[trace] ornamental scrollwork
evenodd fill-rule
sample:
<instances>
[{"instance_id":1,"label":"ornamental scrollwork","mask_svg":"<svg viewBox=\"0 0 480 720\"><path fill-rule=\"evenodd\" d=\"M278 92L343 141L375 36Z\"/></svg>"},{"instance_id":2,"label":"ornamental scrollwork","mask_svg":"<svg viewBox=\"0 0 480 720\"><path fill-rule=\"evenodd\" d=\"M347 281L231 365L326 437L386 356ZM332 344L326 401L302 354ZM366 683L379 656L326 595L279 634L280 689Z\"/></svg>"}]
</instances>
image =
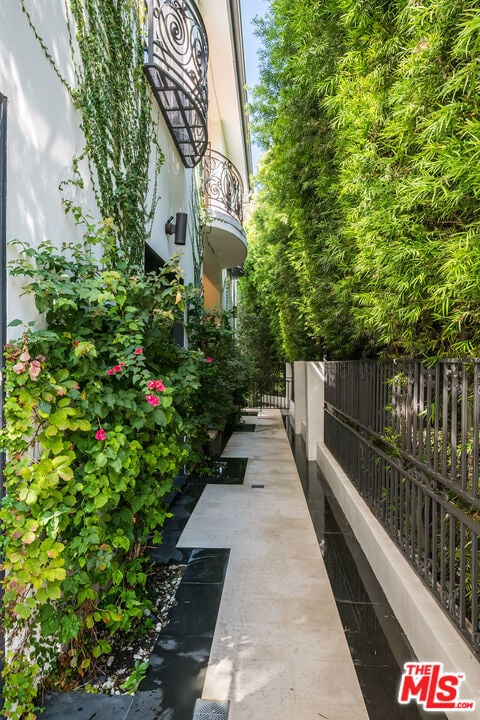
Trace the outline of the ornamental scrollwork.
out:
<instances>
[{"instance_id":1,"label":"ornamental scrollwork","mask_svg":"<svg viewBox=\"0 0 480 720\"><path fill-rule=\"evenodd\" d=\"M147 6L148 18L148 38L146 51L147 61L144 67L146 74L181 157L185 167L194 167L204 155L207 145L207 122L208 100L207 74L208 64L208 42L206 30L201 16L193 0L148 0Z\"/></svg>"},{"instance_id":2,"label":"ornamental scrollwork","mask_svg":"<svg viewBox=\"0 0 480 720\"><path fill-rule=\"evenodd\" d=\"M222 211L242 224L243 218L243 183L239 172L232 162L220 152L209 149L205 155L204 164L204 189L206 204L209 209Z\"/></svg>"}]
</instances>

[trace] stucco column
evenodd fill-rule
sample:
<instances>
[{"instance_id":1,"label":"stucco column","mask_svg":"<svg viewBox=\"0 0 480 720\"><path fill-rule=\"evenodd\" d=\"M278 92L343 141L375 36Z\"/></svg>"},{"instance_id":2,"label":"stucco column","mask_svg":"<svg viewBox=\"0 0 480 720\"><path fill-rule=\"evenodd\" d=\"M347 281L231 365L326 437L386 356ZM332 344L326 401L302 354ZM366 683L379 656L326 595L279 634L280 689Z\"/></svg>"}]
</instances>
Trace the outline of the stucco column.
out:
<instances>
[{"instance_id":1,"label":"stucco column","mask_svg":"<svg viewBox=\"0 0 480 720\"><path fill-rule=\"evenodd\" d=\"M307 419L306 428L306 442L307 456L309 461L315 461L317 458L317 444L324 442L324 397L325 367L323 362L309 362L305 364L306 366L306 415Z\"/></svg>"},{"instance_id":2,"label":"stucco column","mask_svg":"<svg viewBox=\"0 0 480 720\"><path fill-rule=\"evenodd\" d=\"M295 361L293 365L294 389L294 424L295 434L297 435L302 433L302 426L305 426L307 419L306 396L306 363L303 361Z\"/></svg>"}]
</instances>

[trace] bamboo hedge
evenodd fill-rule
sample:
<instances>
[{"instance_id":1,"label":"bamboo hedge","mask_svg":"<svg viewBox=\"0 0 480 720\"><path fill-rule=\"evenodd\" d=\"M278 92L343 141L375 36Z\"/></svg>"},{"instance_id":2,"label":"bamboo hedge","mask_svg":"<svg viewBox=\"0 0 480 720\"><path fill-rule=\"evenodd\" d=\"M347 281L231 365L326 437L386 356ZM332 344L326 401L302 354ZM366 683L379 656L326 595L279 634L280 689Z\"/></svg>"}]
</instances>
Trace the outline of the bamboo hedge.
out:
<instances>
[{"instance_id":1,"label":"bamboo hedge","mask_svg":"<svg viewBox=\"0 0 480 720\"><path fill-rule=\"evenodd\" d=\"M436 357L480 355L480 39L480 11L475 0L361 0L306 0L302 4L273 0L267 16L257 20L257 31L263 41L261 76L252 109L255 135L265 151L258 179L257 205L250 224L251 253L243 283L245 303L252 305L252 296L268 322L280 358L299 359L326 354L332 358L376 355Z\"/></svg>"}]
</instances>

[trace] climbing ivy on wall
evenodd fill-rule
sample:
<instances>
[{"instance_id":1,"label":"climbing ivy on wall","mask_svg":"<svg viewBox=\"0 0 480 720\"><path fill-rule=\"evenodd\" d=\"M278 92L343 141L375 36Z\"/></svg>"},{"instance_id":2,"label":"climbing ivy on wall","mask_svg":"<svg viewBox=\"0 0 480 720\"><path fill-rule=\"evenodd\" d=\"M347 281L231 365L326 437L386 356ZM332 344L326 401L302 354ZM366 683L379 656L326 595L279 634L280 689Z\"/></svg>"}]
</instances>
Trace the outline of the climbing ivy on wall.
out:
<instances>
[{"instance_id":1,"label":"climbing ivy on wall","mask_svg":"<svg viewBox=\"0 0 480 720\"><path fill-rule=\"evenodd\" d=\"M203 199L203 194L200 188L197 186L198 178L192 174L192 180L190 196L190 214L191 222L189 228L189 238L192 249L193 273L193 283L195 288L201 293L203 293L203 279L202 274L204 253L203 238L203 228L206 223L204 215L207 211Z\"/></svg>"},{"instance_id":2,"label":"climbing ivy on wall","mask_svg":"<svg viewBox=\"0 0 480 720\"><path fill-rule=\"evenodd\" d=\"M65 0L65 15L76 82L72 87L62 75L31 16L23 0L22 7L33 30L55 72L70 93L75 106L80 111L81 125L85 138L85 149L81 156L74 159L74 183L84 186L78 165L83 158L87 160L97 203L103 218L111 218L116 240L110 249L110 262L115 265L120 249L129 264L143 264L144 244L149 233L157 198L156 181L150 186L150 174L156 177L164 158L156 136L152 104L143 71L144 55L145 21L142 4L136 0Z\"/></svg>"}]
</instances>

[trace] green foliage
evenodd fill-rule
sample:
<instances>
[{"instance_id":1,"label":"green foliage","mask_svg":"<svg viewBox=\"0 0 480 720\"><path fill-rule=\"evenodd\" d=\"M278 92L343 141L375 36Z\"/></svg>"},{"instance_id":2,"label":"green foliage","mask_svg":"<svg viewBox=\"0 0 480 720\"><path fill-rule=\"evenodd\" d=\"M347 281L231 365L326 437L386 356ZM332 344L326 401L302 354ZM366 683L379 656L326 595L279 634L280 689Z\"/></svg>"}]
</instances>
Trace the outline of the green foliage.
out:
<instances>
[{"instance_id":1,"label":"green foliage","mask_svg":"<svg viewBox=\"0 0 480 720\"><path fill-rule=\"evenodd\" d=\"M119 252L133 264L140 265L143 261L145 241L149 235L157 200L156 178L164 158L158 143L151 99L143 70L144 58L145 19L141 3L136 0L116 0L106 3L101 0L65 0L66 21L76 82L73 87L62 75L25 5L25 0L21 0L25 15L50 64L71 95L74 106L79 110L86 145L81 155L74 159L74 184L83 187L83 179L80 172L80 161L87 158L96 199L102 217L112 220L113 244L108 248L110 263L114 267ZM153 172L155 179L151 187L149 178ZM152 159L152 147L155 153L155 160Z\"/></svg>"},{"instance_id":2,"label":"green foliage","mask_svg":"<svg viewBox=\"0 0 480 720\"><path fill-rule=\"evenodd\" d=\"M241 403L241 374L235 366L232 332L224 321L204 317L197 292L184 287L175 258L159 273L141 274L119 257L116 270L100 268L84 246L67 245L56 251L48 242L35 249L20 244L19 260L12 266L11 274L29 277L26 292L33 294L38 310L46 320L47 329L24 328L23 337L5 347L5 427L0 433L0 447L10 458L5 471L6 495L0 513L3 532L3 550L5 622L15 646L7 660L4 672L5 714L12 720L30 716L36 694L35 678L59 663L67 677L87 678L99 656L110 652L112 634L127 635L143 623L150 605L145 593L147 543L161 541L161 528L168 511L165 499L181 466L197 463L210 427L222 427ZM192 305L189 322L190 350L176 345L172 332L174 325L183 322L187 302ZM96 240L109 244L112 227L101 225Z\"/></svg>"},{"instance_id":3,"label":"green foliage","mask_svg":"<svg viewBox=\"0 0 480 720\"><path fill-rule=\"evenodd\" d=\"M319 356L348 357L376 353L431 356L480 354L480 326L478 285L479 185L479 89L478 56L480 31L477 5L474 1L430 0L424 3L398 2L308 1L300 7L285 0L273 0L269 14L257 24L264 44L261 79L253 106L254 130L266 150L259 176L261 190L253 220L253 252L263 261L251 264L247 272L249 286L257 291L256 303L275 315L271 326L282 354L291 359Z\"/></svg>"},{"instance_id":4,"label":"green foliage","mask_svg":"<svg viewBox=\"0 0 480 720\"><path fill-rule=\"evenodd\" d=\"M33 293L38 310L47 318L48 330L26 329L22 339L6 347L5 412L6 427L1 433L1 446L10 458L5 470L6 496L0 514L3 530L5 624L16 639L16 648L5 664L5 712L9 718L20 718L30 705L19 703L16 676L30 666L30 652L40 668L53 664L59 646L72 671L83 675L98 656L109 651L111 633L127 633L142 620L148 604L144 594L146 576L144 550L149 539L160 540L160 530L168 511L165 501L180 466L186 461L185 424L176 407L176 394L181 394L183 351L172 339L172 326L183 317L184 302L178 267L173 262L158 274L131 274L119 265L117 271L99 269L83 248L65 247L58 254L46 243L37 250L26 247L12 274L25 274L31 279L27 291ZM204 359L192 351L189 358L188 391L199 383L192 370ZM25 674L25 697L37 694L31 683L33 671Z\"/></svg>"},{"instance_id":5,"label":"green foliage","mask_svg":"<svg viewBox=\"0 0 480 720\"><path fill-rule=\"evenodd\" d=\"M142 662L136 661L134 669L128 677L120 687L128 694L133 694L137 691L138 687L145 676L149 666L149 662Z\"/></svg>"},{"instance_id":6,"label":"green foliage","mask_svg":"<svg viewBox=\"0 0 480 720\"><path fill-rule=\"evenodd\" d=\"M230 431L235 426L240 418L241 410L245 405L245 395L248 384L248 369L244 364L237 348L237 344L231 326L231 315L227 312L217 312L204 308L202 294L197 292L190 296L188 302L188 320L187 325L189 345L199 351L204 359L199 372L199 386L187 398L188 411L184 413L194 419L195 425L194 460L199 460L208 448L209 441L208 430L213 429Z\"/></svg>"},{"instance_id":7,"label":"green foliage","mask_svg":"<svg viewBox=\"0 0 480 720\"><path fill-rule=\"evenodd\" d=\"M268 366L270 360L287 359L299 359L308 354L308 339L304 333L304 308L302 307L299 278L295 270L288 242L289 229L284 219L276 215L262 204L254 213L248 232L249 240L249 252L245 265L245 275L240 281L240 303L239 330L244 354L256 363L257 368Z\"/></svg>"},{"instance_id":8,"label":"green foliage","mask_svg":"<svg viewBox=\"0 0 480 720\"><path fill-rule=\"evenodd\" d=\"M5 428L0 431L0 448L9 456L5 476L6 495L1 508L4 603L4 617L12 647L4 667L4 715L11 720L35 720L35 699L47 672L63 687L87 680L100 656L111 651L113 635L126 637L142 628L151 607L145 589L148 568L145 552L148 542L159 542L173 480L181 466L197 464L208 439L207 428L223 428L237 417L242 400L242 374L227 318L205 316L198 293L184 287L176 258L159 273L143 274L144 247L157 201L156 180L149 186L149 171L155 176L163 160L156 138L150 98L143 72L144 5L135 1L65 0L65 9L76 83L74 87L63 77L23 1L22 10L47 58L80 112L85 141L84 152L73 160L74 184L82 188L81 161L87 159L98 207L104 220L99 226L65 198L65 207L85 230L84 245L65 245L58 251L48 242L35 249L18 242L21 255L10 273L30 279L25 292L32 294L46 329L35 329L35 322L24 327L23 337L5 347ZM179 347L173 339L173 327L182 323L189 304L189 350ZM199 217L193 231L195 278L198 285L202 258ZM136 667L125 689L132 691L146 668ZM198 192L192 185L191 209L198 215ZM98 244L104 252L101 263L93 258L92 248Z\"/></svg>"}]
</instances>

